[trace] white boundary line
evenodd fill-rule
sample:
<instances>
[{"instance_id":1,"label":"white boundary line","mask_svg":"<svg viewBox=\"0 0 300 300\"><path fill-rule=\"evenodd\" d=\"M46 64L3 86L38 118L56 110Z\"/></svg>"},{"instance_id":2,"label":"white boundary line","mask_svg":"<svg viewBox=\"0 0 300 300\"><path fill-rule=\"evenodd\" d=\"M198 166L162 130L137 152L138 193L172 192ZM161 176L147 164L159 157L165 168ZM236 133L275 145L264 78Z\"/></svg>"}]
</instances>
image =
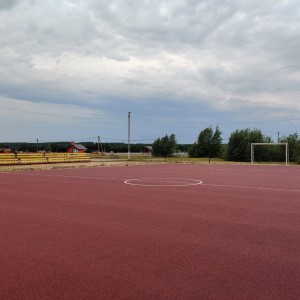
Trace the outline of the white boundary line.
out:
<instances>
[{"instance_id":1,"label":"white boundary line","mask_svg":"<svg viewBox=\"0 0 300 300\"><path fill-rule=\"evenodd\" d=\"M138 179L128 179L123 182L126 184L136 186L143 186L160 187L164 187L168 186L169 187L190 186L201 185L203 182L199 180L182 178L140 178ZM150 184L146 182L151 182L152 180L155 184Z\"/></svg>"},{"instance_id":2,"label":"white boundary line","mask_svg":"<svg viewBox=\"0 0 300 300\"><path fill-rule=\"evenodd\" d=\"M137 186L144 186L161 187L165 186L174 187L179 186L177 187L188 186L194 186L198 185L216 187L234 188L241 189L249 189L270 191L287 192L293 192L300 193L300 189L295 189L273 188L263 187L245 186L233 185L217 184L203 183L202 181L194 179L178 178L146 178L132 179L112 178L98 177L88 176L66 175L61 175L57 174L53 175L39 174L32 174L26 173L26 176L31 175L29 176L52 177L74 178L85 179L108 180L119 180L128 185ZM152 184L132 183L132 181L149 181L164 182L161 184ZM2 172L2 174L20 175L20 174L24 175L24 173L20 173ZM180 180L184 182L175 182L176 180ZM173 184L165 184L169 182L173 182Z\"/></svg>"},{"instance_id":3,"label":"white boundary line","mask_svg":"<svg viewBox=\"0 0 300 300\"><path fill-rule=\"evenodd\" d=\"M183 178L146 178L128 179L107 177L84 176L76 175L65 175L57 174L49 175L51 174L30 173L26 173L26 176L30 176L49 177L73 178L80 179L86 179L107 180L119 180L126 184L130 185L141 186L193 186L202 184L203 182L199 180ZM147 181L162 182L159 184L151 184L133 183L130 181ZM12 173L8 172L7 174L10 174L17 175L16 173ZM17 173L20 174L22 173Z\"/></svg>"},{"instance_id":4,"label":"white boundary line","mask_svg":"<svg viewBox=\"0 0 300 300\"><path fill-rule=\"evenodd\" d=\"M272 169L261 168L263 167L261 166L257 167L259 168L254 168L253 166L249 166L249 169L243 169L225 168L224 169L220 168L210 167L209 169L211 170L223 172L223 171L225 172L229 171L227 172L258 172L263 173L261 172L271 173ZM284 169L280 170L277 169L276 172L286 172L290 171L288 169ZM285 164L284 167L286 168ZM275 165L274 167L276 167ZM272 168L272 165L271 166Z\"/></svg>"},{"instance_id":5,"label":"white boundary line","mask_svg":"<svg viewBox=\"0 0 300 300\"><path fill-rule=\"evenodd\" d=\"M287 189L273 188L262 187L244 186L224 185L220 184L214 184L204 183L203 186L221 187L233 188L248 189L264 190L271 191L289 192L295 192L300 193L300 190L296 189L290 189L292 190Z\"/></svg>"},{"instance_id":6,"label":"white boundary line","mask_svg":"<svg viewBox=\"0 0 300 300\"><path fill-rule=\"evenodd\" d=\"M88 176L70 175L64 175L56 174L52 175L44 174L28 174L27 172L26 177L27 175L31 176L48 177L56 177L71 178L88 179L106 180L119 180L123 181L123 179L121 178L116 178L102 177Z\"/></svg>"}]
</instances>

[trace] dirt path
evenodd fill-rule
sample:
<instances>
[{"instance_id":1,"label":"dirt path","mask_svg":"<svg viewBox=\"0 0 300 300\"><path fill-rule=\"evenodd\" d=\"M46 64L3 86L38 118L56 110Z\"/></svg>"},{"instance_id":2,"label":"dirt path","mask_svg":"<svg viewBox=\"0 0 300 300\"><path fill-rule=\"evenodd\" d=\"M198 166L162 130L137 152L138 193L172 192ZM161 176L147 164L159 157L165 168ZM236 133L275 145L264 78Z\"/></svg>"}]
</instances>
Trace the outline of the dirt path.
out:
<instances>
[{"instance_id":1,"label":"dirt path","mask_svg":"<svg viewBox=\"0 0 300 300\"><path fill-rule=\"evenodd\" d=\"M17 171L38 170L46 170L55 169L72 168L92 167L96 167L121 166L126 166L129 164L144 164L140 162L133 162L125 160L94 160L90 162L65 163L42 164L20 165L0 166L0 172L12 172Z\"/></svg>"}]
</instances>

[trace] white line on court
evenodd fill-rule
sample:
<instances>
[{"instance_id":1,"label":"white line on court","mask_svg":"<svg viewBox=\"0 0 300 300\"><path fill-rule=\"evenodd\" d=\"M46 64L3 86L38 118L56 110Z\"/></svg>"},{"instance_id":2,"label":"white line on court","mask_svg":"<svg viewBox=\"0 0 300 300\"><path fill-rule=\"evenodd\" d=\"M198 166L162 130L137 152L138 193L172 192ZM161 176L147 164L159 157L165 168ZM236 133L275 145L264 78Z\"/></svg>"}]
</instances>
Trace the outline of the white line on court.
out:
<instances>
[{"instance_id":1,"label":"white line on court","mask_svg":"<svg viewBox=\"0 0 300 300\"><path fill-rule=\"evenodd\" d=\"M223 168L209 167L210 170L221 172L237 172L235 173L243 172L247 173L247 172L251 173L254 172L265 173L263 172L270 173L268 172L275 170L271 168L273 167L261 169L259 168L261 167L257 168L246 168L242 169L228 168ZM288 169L276 169L276 172L288 172ZM284 167L286 168L285 165Z\"/></svg>"},{"instance_id":2,"label":"white line on court","mask_svg":"<svg viewBox=\"0 0 300 300\"><path fill-rule=\"evenodd\" d=\"M272 191L290 192L295 192L300 193L300 190L296 189L288 189L272 188L262 187L244 186L226 185L218 184L214 184L204 183L203 186L221 187L232 188L249 189L263 190Z\"/></svg>"},{"instance_id":3,"label":"white line on court","mask_svg":"<svg viewBox=\"0 0 300 300\"><path fill-rule=\"evenodd\" d=\"M111 177L113 178L99 177L90 176L68 175L61 175L57 174L53 175L37 173L33 174L34 173L19 173L5 172L1 172L0 175L4 174L33 176L48 177L53 177L72 178L85 179L108 180L118 180L123 181L126 185L145 186L170 186L168 187L177 186L194 186L198 185L216 187L246 189L263 190L267 191L290 192L300 193L300 189L294 189L272 188L264 187L244 186L234 185L216 184L204 183L200 180L180 178L151 178L129 179L125 180L121 178L117 178ZM160 183L154 184L150 184L149 181L155 181ZM177 180L183 180L183 182L175 181ZM145 182L147 179L148 183Z\"/></svg>"},{"instance_id":4,"label":"white line on court","mask_svg":"<svg viewBox=\"0 0 300 300\"><path fill-rule=\"evenodd\" d=\"M203 182L199 180L182 178L141 178L139 179L128 179L124 181L125 184L137 186L144 186L159 187L157 186L163 187L170 186L168 187L187 186L193 186L202 184Z\"/></svg>"},{"instance_id":5,"label":"white line on court","mask_svg":"<svg viewBox=\"0 0 300 300\"><path fill-rule=\"evenodd\" d=\"M57 174L51 175L47 174L35 173L37 174L29 173L18 173L18 175L23 174L27 176L31 176L48 177L54 177L71 178L88 179L106 180L119 180L123 181L125 179L120 178L116 178L102 177L89 176L71 175L63 175ZM17 175L17 173L12 173L15 174Z\"/></svg>"},{"instance_id":6,"label":"white line on court","mask_svg":"<svg viewBox=\"0 0 300 300\"><path fill-rule=\"evenodd\" d=\"M111 177L99 177L91 176L69 175L55 174L33 173L9 173L7 174L21 175L32 176L47 177L74 178L79 179L114 180L118 180L128 185L145 186L182 186L188 186L199 185L203 183L202 181L193 179L179 178L150 178L128 179ZM154 182L151 184L148 182Z\"/></svg>"}]
</instances>

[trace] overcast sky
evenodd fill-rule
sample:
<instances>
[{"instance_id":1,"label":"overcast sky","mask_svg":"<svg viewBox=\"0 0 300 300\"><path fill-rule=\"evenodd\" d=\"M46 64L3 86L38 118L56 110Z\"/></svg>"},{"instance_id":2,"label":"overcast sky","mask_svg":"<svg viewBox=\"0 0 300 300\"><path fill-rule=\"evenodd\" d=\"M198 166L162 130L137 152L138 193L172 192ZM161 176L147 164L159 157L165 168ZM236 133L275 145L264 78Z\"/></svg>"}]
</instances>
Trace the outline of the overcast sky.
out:
<instances>
[{"instance_id":1,"label":"overcast sky","mask_svg":"<svg viewBox=\"0 0 300 300\"><path fill-rule=\"evenodd\" d=\"M179 143L193 143L204 128L219 125L226 143L230 133L238 129L257 128L277 141L278 130L281 136L300 132L300 0L223 0L148 0L0 0L0 142L54 141L96 141L98 134L103 142L127 142L128 112L131 111L131 138L133 142L151 143L158 137L174 133Z\"/></svg>"}]
</instances>

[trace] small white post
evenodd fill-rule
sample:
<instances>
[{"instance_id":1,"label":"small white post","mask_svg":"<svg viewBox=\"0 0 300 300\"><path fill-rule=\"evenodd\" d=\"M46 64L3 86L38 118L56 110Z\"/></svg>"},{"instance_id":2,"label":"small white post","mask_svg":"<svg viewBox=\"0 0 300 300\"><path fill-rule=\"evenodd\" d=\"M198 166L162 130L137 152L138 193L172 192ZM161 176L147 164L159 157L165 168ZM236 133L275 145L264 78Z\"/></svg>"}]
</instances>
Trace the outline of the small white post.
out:
<instances>
[{"instance_id":1,"label":"small white post","mask_svg":"<svg viewBox=\"0 0 300 300\"><path fill-rule=\"evenodd\" d=\"M131 112L128 112L128 160L130 160L130 116Z\"/></svg>"},{"instance_id":2,"label":"small white post","mask_svg":"<svg viewBox=\"0 0 300 300\"><path fill-rule=\"evenodd\" d=\"M290 165L289 164L289 154L288 147L288 143L286 143L286 166Z\"/></svg>"}]
</instances>

